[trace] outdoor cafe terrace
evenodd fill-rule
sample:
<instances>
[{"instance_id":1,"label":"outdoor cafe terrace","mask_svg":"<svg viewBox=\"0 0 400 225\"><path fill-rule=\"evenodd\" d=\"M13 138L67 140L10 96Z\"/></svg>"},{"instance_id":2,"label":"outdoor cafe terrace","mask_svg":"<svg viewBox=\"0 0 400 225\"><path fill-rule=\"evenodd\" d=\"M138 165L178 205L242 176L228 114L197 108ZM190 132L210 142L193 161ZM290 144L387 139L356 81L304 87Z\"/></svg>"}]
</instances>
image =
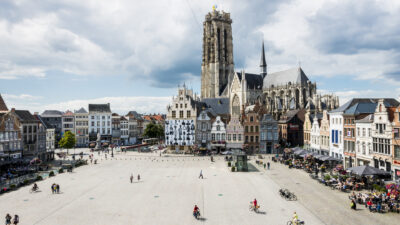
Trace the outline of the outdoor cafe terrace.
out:
<instances>
[{"instance_id":1,"label":"outdoor cafe terrace","mask_svg":"<svg viewBox=\"0 0 400 225\"><path fill-rule=\"evenodd\" d=\"M382 213L389 212L393 212L400 213L400 185L384 181L390 179L390 173L370 166L361 166L349 168L345 170L340 160L330 156L322 155L304 150L300 148L286 148L282 156L273 158L273 162L279 162L286 165L290 168L301 169L309 173L311 178L316 180L321 184L334 190L345 192L352 193L349 197L352 202L364 205L372 212L378 212Z\"/></svg>"}]
</instances>

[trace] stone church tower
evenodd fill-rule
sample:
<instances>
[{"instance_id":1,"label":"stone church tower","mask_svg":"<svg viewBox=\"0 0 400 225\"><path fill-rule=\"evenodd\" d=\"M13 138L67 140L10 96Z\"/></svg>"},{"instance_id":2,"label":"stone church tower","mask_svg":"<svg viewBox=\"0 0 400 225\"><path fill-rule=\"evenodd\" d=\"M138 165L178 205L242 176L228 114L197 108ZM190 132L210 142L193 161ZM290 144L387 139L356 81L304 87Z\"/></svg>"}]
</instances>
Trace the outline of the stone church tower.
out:
<instances>
[{"instance_id":1,"label":"stone church tower","mask_svg":"<svg viewBox=\"0 0 400 225\"><path fill-rule=\"evenodd\" d=\"M228 95L227 91L229 80L234 72L233 54L232 31L230 13L226 13L222 11L213 10L205 16L205 20L203 23L203 38L202 61L201 88L201 99L208 98L227 97Z\"/></svg>"}]
</instances>

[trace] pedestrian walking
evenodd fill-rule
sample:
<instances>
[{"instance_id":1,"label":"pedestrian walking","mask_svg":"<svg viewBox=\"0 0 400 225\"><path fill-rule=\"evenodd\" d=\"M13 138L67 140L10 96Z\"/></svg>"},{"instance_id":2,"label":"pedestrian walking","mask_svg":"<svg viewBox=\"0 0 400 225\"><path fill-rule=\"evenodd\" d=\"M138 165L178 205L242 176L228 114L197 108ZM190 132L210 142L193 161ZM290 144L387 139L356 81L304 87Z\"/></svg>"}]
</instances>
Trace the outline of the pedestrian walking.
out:
<instances>
[{"instance_id":1,"label":"pedestrian walking","mask_svg":"<svg viewBox=\"0 0 400 225\"><path fill-rule=\"evenodd\" d=\"M140 181L140 175L139 173L137 177L138 181Z\"/></svg>"},{"instance_id":2,"label":"pedestrian walking","mask_svg":"<svg viewBox=\"0 0 400 225\"><path fill-rule=\"evenodd\" d=\"M58 184L56 184L56 191L58 195L60 191L60 185Z\"/></svg>"},{"instance_id":3,"label":"pedestrian walking","mask_svg":"<svg viewBox=\"0 0 400 225\"><path fill-rule=\"evenodd\" d=\"M199 180L200 178L203 179L203 177L202 170L200 171Z\"/></svg>"},{"instance_id":4,"label":"pedestrian walking","mask_svg":"<svg viewBox=\"0 0 400 225\"><path fill-rule=\"evenodd\" d=\"M264 163L263 167L264 165L264 169L266 169L266 163Z\"/></svg>"},{"instance_id":5,"label":"pedestrian walking","mask_svg":"<svg viewBox=\"0 0 400 225\"><path fill-rule=\"evenodd\" d=\"M17 215L15 215L13 220L13 224L16 225L19 223L19 216Z\"/></svg>"},{"instance_id":6,"label":"pedestrian walking","mask_svg":"<svg viewBox=\"0 0 400 225\"><path fill-rule=\"evenodd\" d=\"M11 223L12 216L11 218L10 214L7 214L5 218L5 223L6 225L10 225Z\"/></svg>"},{"instance_id":7,"label":"pedestrian walking","mask_svg":"<svg viewBox=\"0 0 400 225\"><path fill-rule=\"evenodd\" d=\"M52 193L53 195L55 192L55 183L53 183L51 187Z\"/></svg>"},{"instance_id":8,"label":"pedestrian walking","mask_svg":"<svg viewBox=\"0 0 400 225\"><path fill-rule=\"evenodd\" d=\"M134 178L132 173L130 177L130 182L133 183L133 178Z\"/></svg>"},{"instance_id":9,"label":"pedestrian walking","mask_svg":"<svg viewBox=\"0 0 400 225\"><path fill-rule=\"evenodd\" d=\"M270 162L267 162L267 167L269 171L270 169Z\"/></svg>"}]
</instances>

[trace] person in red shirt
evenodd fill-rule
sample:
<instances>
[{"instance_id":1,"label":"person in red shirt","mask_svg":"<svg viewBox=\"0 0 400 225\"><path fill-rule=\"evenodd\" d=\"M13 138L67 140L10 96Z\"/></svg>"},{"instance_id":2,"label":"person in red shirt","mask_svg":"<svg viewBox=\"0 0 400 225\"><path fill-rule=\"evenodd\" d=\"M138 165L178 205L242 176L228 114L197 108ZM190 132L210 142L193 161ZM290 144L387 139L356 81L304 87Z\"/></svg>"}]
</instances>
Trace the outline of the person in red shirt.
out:
<instances>
[{"instance_id":1,"label":"person in red shirt","mask_svg":"<svg viewBox=\"0 0 400 225\"><path fill-rule=\"evenodd\" d=\"M199 209L196 204L193 211L194 218L195 216L197 218L199 215Z\"/></svg>"},{"instance_id":2,"label":"person in red shirt","mask_svg":"<svg viewBox=\"0 0 400 225\"><path fill-rule=\"evenodd\" d=\"M253 202L255 208L257 208L257 200L255 198Z\"/></svg>"},{"instance_id":3,"label":"person in red shirt","mask_svg":"<svg viewBox=\"0 0 400 225\"><path fill-rule=\"evenodd\" d=\"M367 205L369 209L370 211L372 206L372 201L370 199L367 201Z\"/></svg>"}]
</instances>

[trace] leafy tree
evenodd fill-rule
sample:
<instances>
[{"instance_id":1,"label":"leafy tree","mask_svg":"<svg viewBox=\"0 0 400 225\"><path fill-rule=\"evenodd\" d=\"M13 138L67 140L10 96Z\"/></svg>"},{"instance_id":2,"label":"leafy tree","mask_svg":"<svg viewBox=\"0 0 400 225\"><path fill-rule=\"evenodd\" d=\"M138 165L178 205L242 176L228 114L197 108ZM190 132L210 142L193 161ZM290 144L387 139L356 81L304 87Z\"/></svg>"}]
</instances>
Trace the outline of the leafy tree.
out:
<instances>
[{"instance_id":1,"label":"leafy tree","mask_svg":"<svg viewBox=\"0 0 400 225\"><path fill-rule=\"evenodd\" d=\"M68 153L68 149L72 148L74 147L76 143L75 134L69 131L66 131L63 136L59 142L59 146L62 148L66 148Z\"/></svg>"},{"instance_id":2,"label":"leafy tree","mask_svg":"<svg viewBox=\"0 0 400 225\"><path fill-rule=\"evenodd\" d=\"M153 122L150 122L146 127L144 132L144 136L151 138L159 138L163 136L164 134L164 128L160 125Z\"/></svg>"}]
</instances>

